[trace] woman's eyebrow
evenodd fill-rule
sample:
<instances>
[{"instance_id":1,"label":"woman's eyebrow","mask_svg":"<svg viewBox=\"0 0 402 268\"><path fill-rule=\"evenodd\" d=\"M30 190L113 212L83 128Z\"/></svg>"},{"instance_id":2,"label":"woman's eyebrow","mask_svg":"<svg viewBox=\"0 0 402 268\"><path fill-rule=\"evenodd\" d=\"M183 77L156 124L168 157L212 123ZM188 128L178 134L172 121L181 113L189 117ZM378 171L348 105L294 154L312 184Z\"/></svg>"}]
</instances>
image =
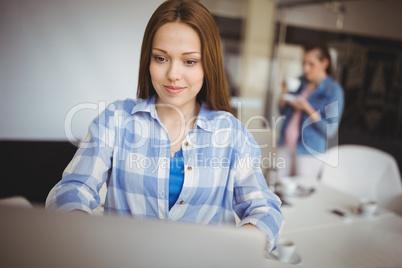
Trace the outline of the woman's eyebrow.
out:
<instances>
[{"instance_id":1,"label":"woman's eyebrow","mask_svg":"<svg viewBox=\"0 0 402 268\"><path fill-rule=\"evenodd\" d=\"M201 53L197 51L192 51L188 52L183 52L182 55L195 54L200 54L201 56ZM153 50L157 50L163 53L167 54L169 53L165 50L158 48L153 48Z\"/></svg>"},{"instance_id":2,"label":"woman's eyebrow","mask_svg":"<svg viewBox=\"0 0 402 268\"><path fill-rule=\"evenodd\" d=\"M153 50L157 50L163 53L167 54L167 51L166 51L162 49L156 48L151 49Z\"/></svg>"},{"instance_id":3,"label":"woman's eyebrow","mask_svg":"<svg viewBox=\"0 0 402 268\"><path fill-rule=\"evenodd\" d=\"M182 53L182 55L193 54L202 54L200 52L194 51L192 52L186 52Z\"/></svg>"}]
</instances>

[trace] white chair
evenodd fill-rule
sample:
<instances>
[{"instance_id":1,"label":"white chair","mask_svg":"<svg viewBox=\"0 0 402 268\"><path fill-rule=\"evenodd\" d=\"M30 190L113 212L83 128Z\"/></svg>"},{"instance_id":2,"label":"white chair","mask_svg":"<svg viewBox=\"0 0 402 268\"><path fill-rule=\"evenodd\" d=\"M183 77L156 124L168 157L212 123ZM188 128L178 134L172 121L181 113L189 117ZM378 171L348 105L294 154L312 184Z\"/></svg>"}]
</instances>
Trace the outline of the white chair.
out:
<instances>
[{"instance_id":1,"label":"white chair","mask_svg":"<svg viewBox=\"0 0 402 268\"><path fill-rule=\"evenodd\" d=\"M30 202L29 200L22 196L18 196L13 196L5 198L0 199L0 205L12 206L16 206L29 208L33 208L33 206Z\"/></svg>"},{"instance_id":2,"label":"white chair","mask_svg":"<svg viewBox=\"0 0 402 268\"><path fill-rule=\"evenodd\" d=\"M402 186L400 173L395 159L389 154L374 148L357 145L342 145L342 146L331 148L327 153L326 163L339 163L335 167L325 163L321 178L322 182L346 193L361 199L365 199L376 200L379 205L402 215Z\"/></svg>"}]
</instances>

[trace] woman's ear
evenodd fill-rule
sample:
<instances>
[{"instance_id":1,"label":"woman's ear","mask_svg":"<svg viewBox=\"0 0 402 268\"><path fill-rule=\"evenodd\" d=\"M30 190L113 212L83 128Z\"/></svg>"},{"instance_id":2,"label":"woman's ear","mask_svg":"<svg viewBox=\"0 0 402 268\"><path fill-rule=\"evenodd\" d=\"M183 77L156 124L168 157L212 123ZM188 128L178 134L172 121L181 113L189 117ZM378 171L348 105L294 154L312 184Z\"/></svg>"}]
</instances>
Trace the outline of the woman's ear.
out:
<instances>
[{"instance_id":1,"label":"woman's ear","mask_svg":"<svg viewBox=\"0 0 402 268\"><path fill-rule=\"evenodd\" d=\"M329 60L325 58L321 61L322 63L325 71L328 67L329 65Z\"/></svg>"}]
</instances>

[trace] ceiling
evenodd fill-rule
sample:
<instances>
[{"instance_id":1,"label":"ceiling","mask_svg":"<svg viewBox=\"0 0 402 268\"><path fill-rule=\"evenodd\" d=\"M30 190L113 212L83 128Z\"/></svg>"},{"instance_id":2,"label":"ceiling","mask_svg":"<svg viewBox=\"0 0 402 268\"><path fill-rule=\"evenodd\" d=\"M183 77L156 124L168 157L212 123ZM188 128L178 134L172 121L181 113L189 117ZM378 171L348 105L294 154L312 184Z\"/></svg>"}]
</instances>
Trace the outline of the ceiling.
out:
<instances>
[{"instance_id":1,"label":"ceiling","mask_svg":"<svg viewBox=\"0 0 402 268\"><path fill-rule=\"evenodd\" d=\"M342 2L361 1L382 1L380 0L277 0L278 6L278 8L284 8L289 7L302 6L311 4L315 4L331 2Z\"/></svg>"}]
</instances>

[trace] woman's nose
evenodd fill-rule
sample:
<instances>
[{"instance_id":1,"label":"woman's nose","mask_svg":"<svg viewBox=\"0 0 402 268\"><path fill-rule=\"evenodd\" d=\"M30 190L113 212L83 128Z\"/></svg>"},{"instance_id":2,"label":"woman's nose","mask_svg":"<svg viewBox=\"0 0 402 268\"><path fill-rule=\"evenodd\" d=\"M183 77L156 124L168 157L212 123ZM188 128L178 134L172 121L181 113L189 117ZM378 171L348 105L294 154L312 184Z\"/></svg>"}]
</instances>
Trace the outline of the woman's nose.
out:
<instances>
[{"instance_id":1,"label":"woman's nose","mask_svg":"<svg viewBox=\"0 0 402 268\"><path fill-rule=\"evenodd\" d=\"M305 74L309 72L310 68L308 66L304 65L303 67L303 71Z\"/></svg>"},{"instance_id":2,"label":"woman's nose","mask_svg":"<svg viewBox=\"0 0 402 268\"><path fill-rule=\"evenodd\" d=\"M176 62L172 62L169 68L168 73L168 79L171 81L175 81L180 80L182 75L182 71L181 68L180 63Z\"/></svg>"}]
</instances>

